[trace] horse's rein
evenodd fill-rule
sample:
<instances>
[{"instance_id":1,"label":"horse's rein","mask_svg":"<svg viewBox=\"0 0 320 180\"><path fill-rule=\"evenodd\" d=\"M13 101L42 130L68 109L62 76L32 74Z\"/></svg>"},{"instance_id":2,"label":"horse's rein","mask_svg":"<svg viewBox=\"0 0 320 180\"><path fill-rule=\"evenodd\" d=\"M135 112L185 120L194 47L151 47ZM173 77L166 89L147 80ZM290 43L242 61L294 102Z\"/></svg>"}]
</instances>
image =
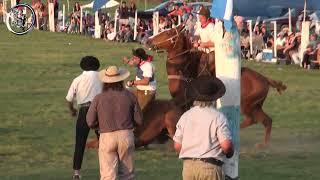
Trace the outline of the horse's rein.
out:
<instances>
[{"instance_id":1,"label":"horse's rein","mask_svg":"<svg viewBox=\"0 0 320 180\"><path fill-rule=\"evenodd\" d=\"M187 53L190 52L191 49L189 49L184 51L180 53L179 53L176 55L172 57L168 57L169 62L170 61L177 57L178 57Z\"/></svg>"},{"instance_id":2,"label":"horse's rein","mask_svg":"<svg viewBox=\"0 0 320 180\"><path fill-rule=\"evenodd\" d=\"M157 47L157 45L164 43L168 41L172 42L170 43L174 43L173 49L176 45L178 40L178 38L175 40L173 39L180 36L180 33L184 31L185 29L185 28L179 33L177 29L178 28L174 28L176 33L175 35L163 41L161 41L157 43L156 42L153 46Z\"/></svg>"}]
</instances>

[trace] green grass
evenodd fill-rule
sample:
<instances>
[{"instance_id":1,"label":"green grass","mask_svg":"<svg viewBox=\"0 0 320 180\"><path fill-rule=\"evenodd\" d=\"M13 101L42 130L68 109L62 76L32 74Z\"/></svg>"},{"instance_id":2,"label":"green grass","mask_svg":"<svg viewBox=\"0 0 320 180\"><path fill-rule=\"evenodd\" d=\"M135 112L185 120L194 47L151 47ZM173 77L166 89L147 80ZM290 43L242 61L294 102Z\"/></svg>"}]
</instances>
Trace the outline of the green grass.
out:
<instances>
[{"instance_id":1,"label":"green grass","mask_svg":"<svg viewBox=\"0 0 320 180\"><path fill-rule=\"evenodd\" d=\"M132 48L140 46L136 44L129 44L109 43L75 35L34 31L24 36L17 36L8 32L4 26L0 24L0 171L0 179L15 179L24 180L47 179L70 179L72 172L72 159L74 142L75 120L69 116L65 102L65 97L72 79L82 72L79 67L80 58L86 55L93 55L99 58L103 67L113 64L122 65L121 57L130 54ZM319 167L320 155L320 123L319 119L320 99L319 71L307 71L294 66L284 66L249 62L244 64L273 79L281 80L288 86L288 90L281 96L274 90L270 90L269 94L264 106L265 111L273 118L273 127L270 148L262 150L255 149L253 145L262 141L263 133L262 125L255 125L241 132L240 178L244 180L276 180L280 179L295 180L313 180L320 179ZM170 151L164 146L154 146L151 150L137 151L136 156L136 172L139 180L159 180L165 179L172 180L181 179L181 163L178 159L176 153ZM84 179L98 179L99 175L97 152L92 150L85 153L82 175ZM159 83L158 98L169 98L165 69L165 59L164 55L159 56L155 54L155 64L157 68L157 79Z\"/></svg>"}]
</instances>

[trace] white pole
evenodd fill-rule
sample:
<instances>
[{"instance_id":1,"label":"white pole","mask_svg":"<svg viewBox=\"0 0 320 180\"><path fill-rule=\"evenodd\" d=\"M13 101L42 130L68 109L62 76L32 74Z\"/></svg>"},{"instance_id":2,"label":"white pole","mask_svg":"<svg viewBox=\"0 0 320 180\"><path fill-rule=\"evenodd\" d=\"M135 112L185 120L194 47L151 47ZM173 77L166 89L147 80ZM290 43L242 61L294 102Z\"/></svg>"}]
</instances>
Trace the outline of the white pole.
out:
<instances>
[{"instance_id":1,"label":"white pole","mask_svg":"<svg viewBox=\"0 0 320 180\"><path fill-rule=\"evenodd\" d=\"M97 10L95 13L95 38L98 38L96 39L100 38L101 34L100 33L100 26L98 12Z\"/></svg>"},{"instance_id":2,"label":"white pole","mask_svg":"<svg viewBox=\"0 0 320 180\"><path fill-rule=\"evenodd\" d=\"M16 4L16 0L11 0L11 8L15 6Z\"/></svg>"},{"instance_id":3,"label":"white pole","mask_svg":"<svg viewBox=\"0 0 320 180\"><path fill-rule=\"evenodd\" d=\"M255 25L253 29L255 29L257 25L258 26L259 25L261 17L259 16L258 16L256 21L255 24Z\"/></svg>"},{"instance_id":4,"label":"white pole","mask_svg":"<svg viewBox=\"0 0 320 180\"><path fill-rule=\"evenodd\" d=\"M115 10L115 14L114 21L115 19L114 26L114 32L117 33L117 23L118 13L118 9Z\"/></svg>"},{"instance_id":5,"label":"white pole","mask_svg":"<svg viewBox=\"0 0 320 180\"><path fill-rule=\"evenodd\" d=\"M305 0L304 7L304 16L303 19L304 17L303 21L305 22L306 16L306 0Z\"/></svg>"},{"instance_id":6,"label":"white pole","mask_svg":"<svg viewBox=\"0 0 320 180\"><path fill-rule=\"evenodd\" d=\"M2 8L3 12L3 21L5 24L6 20L7 6L7 4L6 0L3 0L3 10Z\"/></svg>"},{"instance_id":7,"label":"white pole","mask_svg":"<svg viewBox=\"0 0 320 180\"><path fill-rule=\"evenodd\" d=\"M289 25L289 32L292 32L292 21L291 8L289 8L289 23L288 21Z\"/></svg>"},{"instance_id":8,"label":"white pole","mask_svg":"<svg viewBox=\"0 0 320 180\"><path fill-rule=\"evenodd\" d=\"M320 34L320 21L318 19L316 22L316 32L319 36Z\"/></svg>"},{"instance_id":9,"label":"white pole","mask_svg":"<svg viewBox=\"0 0 320 180\"><path fill-rule=\"evenodd\" d=\"M147 0L145 0L145 11L147 8Z\"/></svg>"},{"instance_id":10,"label":"white pole","mask_svg":"<svg viewBox=\"0 0 320 180\"><path fill-rule=\"evenodd\" d=\"M83 9L84 8L80 7L80 34L82 34L83 28Z\"/></svg>"},{"instance_id":11,"label":"white pole","mask_svg":"<svg viewBox=\"0 0 320 180\"><path fill-rule=\"evenodd\" d=\"M40 30L39 29L40 26L39 25L40 22L39 21L39 14L38 10L35 11L36 17L36 29Z\"/></svg>"},{"instance_id":12,"label":"white pole","mask_svg":"<svg viewBox=\"0 0 320 180\"><path fill-rule=\"evenodd\" d=\"M181 16L179 14L178 19L178 27L181 23Z\"/></svg>"},{"instance_id":13,"label":"white pole","mask_svg":"<svg viewBox=\"0 0 320 180\"><path fill-rule=\"evenodd\" d=\"M306 19L306 0L305 0L304 9L304 15L302 24L302 28L301 41L300 58L301 60L303 59L303 55L306 48L309 42L310 25L310 21L305 21ZM301 66L301 61L300 64Z\"/></svg>"},{"instance_id":14,"label":"white pole","mask_svg":"<svg viewBox=\"0 0 320 180\"><path fill-rule=\"evenodd\" d=\"M154 12L153 15L153 35L154 35L158 34L159 30L159 12L157 11L158 12Z\"/></svg>"},{"instance_id":15,"label":"white pole","mask_svg":"<svg viewBox=\"0 0 320 180\"><path fill-rule=\"evenodd\" d=\"M153 14L153 21L152 19L153 25L153 35L156 35L156 24L155 11Z\"/></svg>"},{"instance_id":16,"label":"white pole","mask_svg":"<svg viewBox=\"0 0 320 180\"><path fill-rule=\"evenodd\" d=\"M247 22L249 23L249 32L250 46L250 57L252 57L253 53L253 39L252 24L252 20L248 20Z\"/></svg>"},{"instance_id":17,"label":"white pole","mask_svg":"<svg viewBox=\"0 0 320 180\"><path fill-rule=\"evenodd\" d=\"M65 4L63 4L63 10L62 14L63 12L62 23L63 29L65 29Z\"/></svg>"},{"instance_id":18,"label":"white pole","mask_svg":"<svg viewBox=\"0 0 320 180\"><path fill-rule=\"evenodd\" d=\"M53 3L49 3L49 29L51 32L55 32L54 17L54 5Z\"/></svg>"},{"instance_id":19,"label":"white pole","mask_svg":"<svg viewBox=\"0 0 320 180\"><path fill-rule=\"evenodd\" d=\"M67 0L67 13L69 16L70 10L69 8L70 6L69 0Z\"/></svg>"},{"instance_id":20,"label":"white pole","mask_svg":"<svg viewBox=\"0 0 320 180\"><path fill-rule=\"evenodd\" d=\"M306 21L302 22L301 44L300 57L301 61L303 59L303 55L305 51L307 46L309 43L310 30L310 26L311 22L309 21Z\"/></svg>"},{"instance_id":21,"label":"white pole","mask_svg":"<svg viewBox=\"0 0 320 180\"><path fill-rule=\"evenodd\" d=\"M276 45L277 41L277 22L275 21L271 22L274 24L274 57L277 58L277 43Z\"/></svg>"},{"instance_id":22,"label":"white pole","mask_svg":"<svg viewBox=\"0 0 320 180\"><path fill-rule=\"evenodd\" d=\"M137 29L138 23L137 12L138 12L136 9L135 13L135 17L134 26L134 40L136 40L137 36Z\"/></svg>"},{"instance_id":23,"label":"white pole","mask_svg":"<svg viewBox=\"0 0 320 180\"><path fill-rule=\"evenodd\" d=\"M158 35L159 31L159 11L157 11L156 14L156 32Z\"/></svg>"}]
</instances>

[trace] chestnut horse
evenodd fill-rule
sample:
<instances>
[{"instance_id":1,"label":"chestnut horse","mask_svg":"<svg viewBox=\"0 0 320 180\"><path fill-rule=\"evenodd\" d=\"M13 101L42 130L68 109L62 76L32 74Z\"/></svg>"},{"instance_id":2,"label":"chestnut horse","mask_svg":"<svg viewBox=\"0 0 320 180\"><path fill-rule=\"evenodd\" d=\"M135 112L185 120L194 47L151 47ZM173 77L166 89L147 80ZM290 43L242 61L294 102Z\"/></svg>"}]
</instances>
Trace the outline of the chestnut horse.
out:
<instances>
[{"instance_id":1,"label":"chestnut horse","mask_svg":"<svg viewBox=\"0 0 320 180\"><path fill-rule=\"evenodd\" d=\"M187 104L187 102L184 95L189 81L199 76L199 72L210 72L206 75L215 75L215 66L214 62L207 64L200 63L200 57L202 53L198 51L194 52L191 50L191 45L186 34L184 32L184 24L177 27L163 32L162 32L155 36L151 37L147 43L148 46L154 50L163 50L167 51L168 55L166 63L169 90L172 96L178 104ZM263 143L257 145L262 147L268 145L270 138L272 123L272 119L263 111L262 106L268 94L269 88L270 86L277 89L280 95L287 87L280 81L276 81L266 77L250 68L242 67L241 70L241 114L244 115L244 121L240 124L241 129L257 123L258 122L262 123L265 128L265 133Z\"/></svg>"},{"instance_id":2,"label":"chestnut horse","mask_svg":"<svg viewBox=\"0 0 320 180\"><path fill-rule=\"evenodd\" d=\"M164 140L170 138L172 139L175 132L176 127L175 126L183 112L183 110L177 106L175 104L172 100L155 100L148 105L143 111L143 125L135 127L134 133L135 137L135 147L139 147L147 145L157 138ZM88 141L86 145L87 148L98 148L99 144L98 139L95 138Z\"/></svg>"}]
</instances>

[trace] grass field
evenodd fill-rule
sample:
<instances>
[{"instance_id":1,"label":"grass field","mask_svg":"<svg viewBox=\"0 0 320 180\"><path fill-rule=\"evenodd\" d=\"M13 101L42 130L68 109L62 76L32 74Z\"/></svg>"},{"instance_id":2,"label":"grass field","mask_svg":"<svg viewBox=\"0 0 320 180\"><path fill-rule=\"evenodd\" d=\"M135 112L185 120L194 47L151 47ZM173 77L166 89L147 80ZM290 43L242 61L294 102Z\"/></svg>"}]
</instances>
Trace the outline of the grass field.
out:
<instances>
[{"instance_id":1,"label":"grass field","mask_svg":"<svg viewBox=\"0 0 320 180\"><path fill-rule=\"evenodd\" d=\"M0 171L0 180L16 179L20 180L57 179L71 179L72 171L72 160L74 140L75 120L69 116L65 102L65 96L72 79L81 73L79 62L81 57L87 55L93 55L99 58L103 67L113 64L121 65L121 57L130 54L131 49L140 45L136 44L107 43L101 40L96 40L76 35L67 35L59 33L40 32L36 31L24 36L17 36L8 32L4 26L0 24ZM241 132L240 176L242 180L315 180L320 179L319 165L320 157L320 122L319 118L320 100L320 86L319 81L320 71L306 71L294 66L282 66L249 62L242 65L248 66L272 78L283 81L288 87L287 91L280 97L275 90L271 90L263 108L274 120L270 147L263 150L255 149L255 143L262 142L263 130L261 125L255 125ZM176 153L169 151L165 145L153 147L149 150L139 150L136 155L136 171L138 180L174 180L181 179L181 163L178 159ZM99 173L97 153L92 150L85 153L85 158L83 164L83 179L98 179ZM155 64L157 68L157 79L159 83L158 98L169 98L166 81L165 66L165 55L155 55Z\"/></svg>"}]
</instances>

